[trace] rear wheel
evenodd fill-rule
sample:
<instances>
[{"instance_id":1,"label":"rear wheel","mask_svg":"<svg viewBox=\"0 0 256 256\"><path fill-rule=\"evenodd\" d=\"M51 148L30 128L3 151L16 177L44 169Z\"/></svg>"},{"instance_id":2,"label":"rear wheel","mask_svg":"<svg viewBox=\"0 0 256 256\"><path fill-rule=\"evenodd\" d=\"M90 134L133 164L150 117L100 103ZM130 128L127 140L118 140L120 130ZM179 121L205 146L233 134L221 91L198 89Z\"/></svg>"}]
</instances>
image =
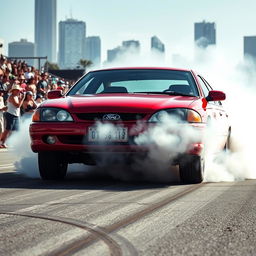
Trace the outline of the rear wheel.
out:
<instances>
[{"instance_id":1,"label":"rear wheel","mask_svg":"<svg viewBox=\"0 0 256 256\"><path fill-rule=\"evenodd\" d=\"M183 183L191 183L189 184L201 183L203 180L204 169L205 163L204 165L204 160L203 156L192 155L185 158L185 159L180 162L179 167L180 174L180 178Z\"/></svg>"},{"instance_id":2,"label":"rear wheel","mask_svg":"<svg viewBox=\"0 0 256 256\"><path fill-rule=\"evenodd\" d=\"M65 160L65 156L63 154L56 152L39 152L38 155L38 162L40 175L43 180L60 180L65 178L67 172L67 168L68 164Z\"/></svg>"}]
</instances>

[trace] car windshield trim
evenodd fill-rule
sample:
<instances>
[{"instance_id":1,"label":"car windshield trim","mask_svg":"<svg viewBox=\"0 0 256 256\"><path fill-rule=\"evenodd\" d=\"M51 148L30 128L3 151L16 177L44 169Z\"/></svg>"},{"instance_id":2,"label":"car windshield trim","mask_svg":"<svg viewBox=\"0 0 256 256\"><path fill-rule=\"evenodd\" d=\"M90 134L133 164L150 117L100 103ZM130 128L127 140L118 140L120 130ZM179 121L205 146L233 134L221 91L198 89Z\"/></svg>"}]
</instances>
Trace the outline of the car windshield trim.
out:
<instances>
[{"instance_id":1,"label":"car windshield trim","mask_svg":"<svg viewBox=\"0 0 256 256\"><path fill-rule=\"evenodd\" d=\"M118 94L153 94L162 95L177 96L194 97L198 97L198 96L187 94L176 92L172 91L174 92L129 92L123 93L125 92L113 93L105 93L105 92L94 94L83 94L67 95L68 96L82 96L80 97L85 96L92 96L90 97L97 95L102 95L109 94L113 95Z\"/></svg>"},{"instance_id":2,"label":"car windshield trim","mask_svg":"<svg viewBox=\"0 0 256 256\"><path fill-rule=\"evenodd\" d=\"M155 92L135 92L133 93L144 94L160 94L174 96L172 95L177 96L185 96L192 97L196 97L195 95L187 94L173 91L161 92L157 92L153 91Z\"/></svg>"}]
</instances>

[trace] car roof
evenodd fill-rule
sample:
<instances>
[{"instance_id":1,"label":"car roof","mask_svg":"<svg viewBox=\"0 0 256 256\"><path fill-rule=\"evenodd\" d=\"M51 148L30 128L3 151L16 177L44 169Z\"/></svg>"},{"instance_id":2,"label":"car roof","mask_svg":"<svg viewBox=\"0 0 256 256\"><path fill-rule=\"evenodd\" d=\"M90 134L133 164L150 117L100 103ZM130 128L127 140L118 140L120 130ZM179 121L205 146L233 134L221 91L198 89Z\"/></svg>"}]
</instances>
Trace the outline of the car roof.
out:
<instances>
[{"instance_id":1,"label":"car roof","mask_svg":"<svg viewBox=\"0 0 256 256\"><path fill-rule=\"evenodd\" d=\"M113 68L106 68L95 70L91 70L91 72L104 71L122 70L137 70L135 69L140 70L140 69L142 70L144 69L151 70L149 69L154 70L164 70L181 71L190 72L193 70L185 69L178 68L162 67L115 67Z\"/></svg>"}]
</instances>

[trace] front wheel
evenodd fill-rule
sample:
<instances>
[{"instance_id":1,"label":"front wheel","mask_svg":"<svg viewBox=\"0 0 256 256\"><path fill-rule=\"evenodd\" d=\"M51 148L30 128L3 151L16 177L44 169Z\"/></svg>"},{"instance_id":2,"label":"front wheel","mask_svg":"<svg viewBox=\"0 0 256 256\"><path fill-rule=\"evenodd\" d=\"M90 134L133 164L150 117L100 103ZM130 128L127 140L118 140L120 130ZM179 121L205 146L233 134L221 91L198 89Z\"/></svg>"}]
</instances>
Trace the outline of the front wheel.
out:
<instances>
[{"instance_id":1,"label":"front wheel","mask_svg":"<svg viewBox=\"0 0 256 256\"><path fill-rule=\"evenodd\" d=\"M182 182L187 184L189 183L191 184L200 183L203 181L204 169L205 165L203 156L191 155L192 156L187 156L186 158L181 160L180 165L179 163L180 178Z\"/></svg>"},{"instance_id":2,"label":"front wheel","mask_svg":"<svg viewBox=\"0 0 256 256\"><path fill-rule=\"evenodd\" d=\"M62 153L56 152L39 152L38 155L38 162L40 175L43 180L60 180L65 178L67 172L67 168L68 164L65 160L65 158Z\"/></svg>"}]
</instances>

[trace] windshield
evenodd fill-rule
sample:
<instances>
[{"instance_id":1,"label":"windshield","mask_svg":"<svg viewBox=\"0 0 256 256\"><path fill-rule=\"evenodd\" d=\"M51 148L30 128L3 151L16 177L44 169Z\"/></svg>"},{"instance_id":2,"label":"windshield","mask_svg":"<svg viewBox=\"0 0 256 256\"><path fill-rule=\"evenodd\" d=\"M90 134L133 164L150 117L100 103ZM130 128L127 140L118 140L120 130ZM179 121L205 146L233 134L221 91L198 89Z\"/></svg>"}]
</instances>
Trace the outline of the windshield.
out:
<instances>
[{"instance_id":1,"label":"windshield","mask_svg":"<svg viewBox=\"0 0 256 256\"><path fill-rule=\"evenodd\" d=\"M106 70L90 72L84 77L69 91L67 95L82 95L91 94L124 93L169 94L195 96L199 95L195 82L190 72L159 69L121 69L119 70Z\"/></svg>"}]
</instances>

